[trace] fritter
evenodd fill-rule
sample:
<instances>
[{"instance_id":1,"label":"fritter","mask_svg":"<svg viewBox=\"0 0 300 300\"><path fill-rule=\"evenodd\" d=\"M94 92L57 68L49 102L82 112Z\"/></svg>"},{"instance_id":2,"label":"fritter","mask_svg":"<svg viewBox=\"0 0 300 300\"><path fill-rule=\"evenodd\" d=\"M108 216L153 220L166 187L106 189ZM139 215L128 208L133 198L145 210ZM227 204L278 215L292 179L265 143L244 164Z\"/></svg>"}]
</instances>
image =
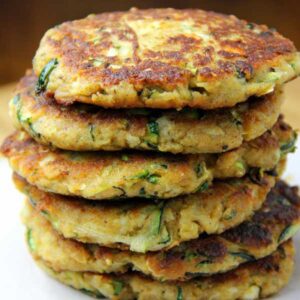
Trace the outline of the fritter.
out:
<instances>
[{"instance_id":1,"label":"fritter","mask_svg":"<svg viewBox=\"0 0 300 300\"><path fill-rule=\"evenodd\" d=\"M44 92L61 103L68 104L78 101L113 108L147 107L152 108L173 108L194 107L208 109L233 106L254 95L260 96L272 92L275 87L297 76L300 72L300 58L292 42L282 36L275 30L263 25L258 25L241 20L233 16L193 9L186 10L164 9L136 10L132 9L127 12L116 12L91 15L84 19L64 23L48 30L42 39L33 61L34 72L39 78L36 85L37 94Z\"/></svg>"},{"instance_id":2,"label":"fritter","mask_svg":"<svg viewBox=\"0 0 300 300\"><path fill-rule=\"evenodd\" d=\"M73 195L93 200L118 199L124 199L133 197L148 198L169 198L205 190L211 183L213 178L243 177L247 172L253 172L253 168L272 171L281 158L285 157L286 152L294 150L295 134L289 126L279 121L272 130L256 140L244 143L241 147L219 155L214 154L208 155L203 154L193 155L175 155L160 153L126 152L76 152L61 150L52 150L35 142L31 137L24 132L17 132L6 139L1 151L8 157L11 167L29 182L43 190L65 195Z\"/></svg>"},{"instance_id":3,"label":"fritter","mask_svg":"<svg viewBox=\"0 0 300 300\"><path fill-rule=\"evenodd\" d=\"M294 248L292 242L289 241L280 246L277 251L270 256L263 259L245 264L234 270L224 274L220 274L205 278L199 278L186 282L160 282L147 278L142 275L134 273L128 273L124 275L107 275L87 272L57 271L52 269L51 262L47 262L40 259L36 259L37 263L51 276L62 282L91 296L99 298L103 297L115 300L134 300L132 299L145 300L157 299L166 300L181 300L185 299L192 300L205 300L209 299L222 300L251 300L263 298L275 294L287 284L293 272L294 266Z\"/></svg>"},{"instance_id":4,"label":"fritter","mask_svg":"<svg viewBox=\"0 0 300 300\"><path fill-rule=\"evenodd\" d=\"M272 254L281 244L296 234L300 227L300 199L297 194L298 190L288 187L284 182L278 182L275 188L269 193L266 201L261 209L249 220L232 229L227 231L220 235L200 236L198 239L183 243L176 247L165 252L155 252L143 254L101 247L91 244L84 244L71 240L65 239L55 232L50 223L36 210L27 202L23 214L23 221L27 228L27 240L30 250L34 256L45 261L51 262L51 267L58 271L64 271L106 273L117 273L129 271L139 271L146 275L150 275L155 279L161 281L177 280L184 281L200 276L209 276L219 273L223 273L236 268L243 263L257 260Z\"/></svg>"},{"instance_id":5,"label":"fritter","mask_svg":"<svg viewBox=\"0 0 300 300\"><path fill-rule=\"evenodd\" d=\"M213 187L201 193L176 198L171 201L135 201L129 200L121 203L114 201L99 202L85 201L81 199L68 197L44 192L29 184L16 174L14 180L17 188L27 196L36 210L43 214L56 230L66 238L72 238L85 243L91 243L138 252L155 251L163 249L169 249L180 244L181 242L196 239L202 234L219 234L240 224L252 216L254 212L261 208L270 190L275 185L275 177L264 175L258 182L256 177L252 178L234 179L223 182L215 182Z\"/></svg>"},{"instance_id":6,"label":"fritter","mask_svg":"<svg viewBox=\"0 0 300 300\"><path fill-rule=\"evenodd\" d=\"M17 128L24 129L37 141L46 145L68 150L79 151L102 150L116 150L128 148L135 149L142 149L176 153L220 153L240 146L243 141L248 141L258 137L273 126L278 118L282 101L282 91L278 90L261 98L251 99L232 108L207 111L186 108L180 111L172 110L131 109L119 110L97 108L92 105L76 104L65 107L40 95L35 95L34 88L36 77L29 73L22 79L17 88L15 97L10 101L10 113Z\"/></svg>"}]
</instances>

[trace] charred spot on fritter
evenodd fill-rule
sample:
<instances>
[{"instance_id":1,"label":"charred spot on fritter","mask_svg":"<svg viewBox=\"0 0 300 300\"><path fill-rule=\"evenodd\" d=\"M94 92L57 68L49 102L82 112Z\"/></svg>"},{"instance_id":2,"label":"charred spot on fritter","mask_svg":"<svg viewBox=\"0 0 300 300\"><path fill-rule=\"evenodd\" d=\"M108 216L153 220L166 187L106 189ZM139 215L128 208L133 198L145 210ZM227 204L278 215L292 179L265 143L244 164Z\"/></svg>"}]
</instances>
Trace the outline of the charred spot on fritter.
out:
<instances>
[{"instance_id":1,"label":"charred spot on fritter","mask_svg":"<svg viewBox=\"0 0 300 300\"><path fill-rule=\"evenodd\" d=\"M209 259L213 260L216 258L221 258L225 256L227 252L227 249L223 242L215 236L209 237L210 236L202 238L190 242L189 245L189 251L199 256L203 256Z\"/></svg>"},{"instance_id":2,"label":"charred spot on fritter","mask_svg":"<svg viewBox=\"0 0 300 300\"><path fill-rule=\"evenodd\" d=\"M266 246L272 242L272 235L270 231L262 225L257 223L252 222L248 221L250 222L245 222L240 225L239 226L228 231L224 233L224 237L233 242L245 245L245 246L256 247L262 247Z\"/></svg>"},{"instance_id":3,"label":"charred spot on fritter","mask_svg":"<svg viewBox=\"0 0 300 300\"><path fill-rule=\"evenodd\" d=\"M288 185L283 181L281 181L281 180L277 182L275 189L277 189L280 195L287 198L293 205L300 206L299 188L296 186L292 186L292 187Z\"/></svg>"},{"instance_id":4,"label":"charred spot on fritter","mask_svg":"<svg viewBox=\"0 0 300 300\"><path fill-rule=\"evenodd\" d=\"M266 200L261 210L253 216L253 222L262 222L269 225L276 224L291 224L295 219L299 218L300 214L299 200L298 191L298 187L290 187L280 180L276 185L271 191L268 195Z\"/></svg>"}]
</instances>

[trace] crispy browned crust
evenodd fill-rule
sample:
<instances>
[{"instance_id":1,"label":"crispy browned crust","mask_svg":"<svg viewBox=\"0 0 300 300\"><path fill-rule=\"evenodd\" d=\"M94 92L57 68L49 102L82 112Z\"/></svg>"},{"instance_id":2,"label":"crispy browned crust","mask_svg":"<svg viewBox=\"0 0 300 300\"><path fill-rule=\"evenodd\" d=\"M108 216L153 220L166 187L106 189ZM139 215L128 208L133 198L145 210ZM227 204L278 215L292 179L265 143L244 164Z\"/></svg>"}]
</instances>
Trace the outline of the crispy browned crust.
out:
<instances>
[{"instance_id":1,"label":"crispy browned crust","mask_svg":"<svg viewBox=\"0 0 300 300\"><path fill-rule=\"evenodd\" d=\"M40 258L34 257L36 261L47 273L60 281L77 289L80 289L92 295L100 297L103 296L116 300L126 299L130 300L137 299L164 299L168 300L179 299L199 300L197 299L221 299L225 300L244 299L260 299L275 294L287 284L293 272L295 251L291 240L286 242L282 245L271 255L258 261L247 263L232 271L222 274L215 275L205 278L199 278L184 282L172 281L174 282L161 282L150 279L138 273L127 273L123 275L101 274L85 272L57 271L52 267L51 262L44 261ZM117 281L121 287L116 295L114 286Z\"/></svg>"},{"instance_id":2,"label":"crispy browned crust","mask_svg":"<svg viewBox=\"0 0 300 300\"><path fill-rule=\"evenodd\" d=\"M256 99L251 99L230 109L219 109L208 111L193 109L188 109L180 111L172 110L154 110L150 109L132 110L121 110L103 109L90 105L72 105L65 107L57 104L53 99L34 94L34 86L37 79L29 70L27 75L22 78L16 90L16 95L10 104L10 113L17 128L24 129L38 142L46 145L68 150L78 151L103 150L116 150L128 148L152 150L176 153L217 153L230 150L239 146L245 141L253 140L271 128L278 118L282 101L282 94L280 90ZM157 126L155 140L151 139L148 126L153 123Z\"/></svg>"},{"instance_id":3,"label":"crispy browned crust","mask_svg":"<svg viewBox=\"0 0 300 300\"><path fill-rule=\"evenodd\" d=\"M32 207L27 202L29 213L24 221L34 237L34 230L50 230L51 241L57 239L56 247L53 243L53 256L43 255L47 250L38 251L40 247L51 247L51 245L42 245L47 241L40 241L41 245L34 241L35 249L32 249L34 255L45 260L50 260L56 270L87 271L104 273L117 272L125 272L129 270L138 270L143 273L163 281L170 280L181 280L185 281L198 276L206 276L218 273L222 273L237 267L243 263L259 259L273 253L283 242L292 237L300 226L300 200L297 190L280 181L274 189L270 192L264 205L251 218L240 225L219 235L201 235L198 239L182 243L178 246L166 251L155 252L142 254L81 243L71 240L62 240L60 236L53 232L53 228L39 213L45 216L58 231L60 220L51 213L45 204L37 202L34 195L30 194ZM68 256L58 261L56 251L73 253L72 259L68 265ZM91 262L97 260L102 267L83 263L81 261ZM111 261L112 264L105 265L105 261ZM278 218L285 219L278 222ZM69 209L71 216L73 211ZM289 213L284 212L287 209ZM85 212L82 205L83 213Z\"/></svg>"},{"instance_id":4,"label":"crispy browned crust","mask_svg":"<svg viewBox=\"0 0 300 300\"><path fill-rule=\"evenodd\" d=\"M196 276L203 275L210 275L205 273L205 264L217 264L226 260L230 255L245 256L238 262L241 263L261 258L273 252L287 238L291 238L291 235L281 240L282 234L288 228L293 225L300 227L300 199L297 187L290 187L280 180L267 196L267 199L260 210L256 212L250 220L245 222L234 228L227 231L220 235L202 236L196 240L184 243L179 246L164 253L149 255L147 265L156 273L163 277L186 279ZM198 265L198 274L196 271L190 272L186 259L190 260L192 265ZM188 255L193 255L197 258L188 258ZM237 244L234 247L231 243ZM201 264L204 264L201 269Z\"/></svg>"},{"instance_id":5,"label":"crispy browned crust","mask_svg":"<svg viewBox=\"0 0 300 300\"><path fill-rule=\"evenodd\" d=\"M295 52L295 47L291 41L283 37L278 33L263 25L251 25L260 32L255 33L249 27L247 22L232 16L198 10L155 9L145 10L134 10L127 12L97 14L84 20L64 23L57 28L63 39L57 42L49 36L47 41L57 52L64 55L63 62L71 69L77 69L82 61L82 55L94 57L101 56L101 52L111 45L111 36L116 35L130 43L133 49L139 49L138 41L128 25L118 27L122 20L151 20L171 19L175 21L194 20L197 25L206 25L213 34L213 38L224 48L217 53L223 58L218 61L216 68L210 67L215 51L213 47L201 48L201 38L189 37L183 34L171 38L165 42L178 46L180 50L169 52L165 51L157 52L146 50L141 58L134 51L132 61L135 64L131 67L125 66L115 72L107 66L104 70L98 70L87 64L83 65L83 72L88 77L97 77L107 85L117 84L123 81L129 81L137 85L151 84L155 86L166 85L170 88L174 88L179 84L187 82L192 74L178 67L185 62L184 55L188 52L193 52L194 65L201 68L199 72L200 78L205 81L212 81L229 74L234 74L237 68L246 73L246 77L251 78L253 69L260 65L281 55ZM101 44L86 43L84 37L77 31L80 26L87 28L94 28L111 27L111 31L100 34ZM228 36L235 35L241 36L240 40L231 41ZM118 58L111 58L106 64L114 63ZM236 58L235 65L227 61L232 58Z\"/></svg>"},{"instance_id":6,"label":"crispy browned crust","mask_svg":"<svg viewBox=\"0 0 300 300\"><path fill-rule=\"evenodd\" d=\"M272 235L271 233L274 227L283 225L284 229L287 225L291 224L300 217L300 201L298 187L289 187L284 181L278 181L276 185L268 195L266 201L261 210L255 213L251 222L246 222L235 228L226 232L225 237L235 243L241 243L251 247L264 247L272 242Z\"/></svg>"},{"instance_id":7,"label":"crispy browned crust","mask_svg":"<svg viewBox=\"0 0 300 300\"><path fill-rule=\"evenodd\" d=\"M221 99L218 93L215 100L209 99L202 100L211 92L197 83L214 83L233 77L251 82L257 71L264 67L274 68L281 60L295 54L296 50L293 43L265 25L250 24L233 16L198 10L153 9L143 10L133 9L127 12L116 12L93 15L81 20L66 22L52 29L45 34L34 60L34 68L37 76L50 59L58 58L57 76L51 77L49 85L54 86L47 89L47 95L54 95L57 101L68 104L78 100L108 107L135 107L176 108L187 106L210 108L229 106L247 99ZM146 89L158 88L167 91L174 91L177 87L184 88L185 95L178 95L169 101L144 101L140 96L144 94ZM124 44L129 51L128 55L109 54L109 49L114 46L115 39ZM67 87L73 87L71 81L89 83L87 89L80 94L72 95ZM130 91L123 90L125 96L118 98L110 88L122 89L124 84L130 86ZM155 26L145 33L137 31L150 23ZM96 99L100 94L112 97L98 103ZM185 22L192 22L191 29L184 30ZM186 93L198 92L191 99L187 99ZM156 21L162 22L158 33L155 28ZM144 39L153 39L155 43L149 46ZM175 33L170 33L170 27L176 29ZM140 22L133 29L133 22ZM244 96L248 97L251 92L247 91ZM93 65L95 59L100 65ZM154 34L159 34L155 41ZM56 94L56 87L61 90Z\"/></svg>"}]
</instances>

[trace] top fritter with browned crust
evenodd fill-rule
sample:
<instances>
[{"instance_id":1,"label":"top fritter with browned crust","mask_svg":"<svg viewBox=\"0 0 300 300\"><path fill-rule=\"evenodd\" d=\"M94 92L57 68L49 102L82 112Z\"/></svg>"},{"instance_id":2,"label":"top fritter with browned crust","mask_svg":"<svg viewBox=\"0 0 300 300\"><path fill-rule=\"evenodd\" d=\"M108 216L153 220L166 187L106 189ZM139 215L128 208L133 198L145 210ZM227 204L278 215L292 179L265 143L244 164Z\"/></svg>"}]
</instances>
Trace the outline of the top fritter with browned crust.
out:
<instances>
[{"instance_id":1,"label":"top fritter with browned crust","mask_svg":"<svg viewBox=\"0 0 300 300\"><path fill-rule=\"evenodd\" d=\"M144 107L157 108L173 108L194 107L208 109L233 106L253 95L263 95L273 91L275 87L297 76L300 72L300 59L292 42L282 36L274 30L262 25L258 25L235 18L237 17L198 10L153 9L144 10L132 9L127 12L120 12L91 15L84 19L64 23L48 31L43 38L33 62L35 74L40 76L35 89L38 94L44 92L49 96L54 96L59 103L69 104L75 101L90 103L105 107L116 108Z\"/></svg>"}]
</instances>

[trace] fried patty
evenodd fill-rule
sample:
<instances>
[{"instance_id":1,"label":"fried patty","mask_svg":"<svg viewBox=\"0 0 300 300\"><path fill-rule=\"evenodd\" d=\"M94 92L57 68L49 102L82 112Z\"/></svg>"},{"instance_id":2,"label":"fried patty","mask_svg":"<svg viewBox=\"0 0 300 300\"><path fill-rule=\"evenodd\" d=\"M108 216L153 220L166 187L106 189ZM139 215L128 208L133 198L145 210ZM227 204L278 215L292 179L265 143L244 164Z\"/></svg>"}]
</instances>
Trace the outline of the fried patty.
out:
<instances>
[{"instance_id":1,"label":"fried patty","mask_svg":"<svg viewBox=\"0 0 300 300\"><path fill-rule=\"evenodd\" d=\"M148 198L169 198L205 190L211 183L213 178L241 177L257 168L264 170L273 170L281 158L289 151L294 149L295 134L289 126L279 121L271 131L267 132L261 137L249 142L244 143L240 148L218 155L214 154L208 155L201 154L195 155L175 155L159 153L127 152L75 152L59 150L52 150L35 142L31 137L24 132L17 132L7 139L2 148L2 153L8 157L11 166L18 174L25 178L32 184L43 190L65 195L74 195L93 200L118 199L124 199L133 197Z\"/></svg>"},{"instance_id":2,"label":"fried patty","mask_svg":"<svg viewBox=\"0 0 300 300\"><path fill-rule=\"evenodd\" d=\"M125 250L129 249L136 252L157 251L163 249L169 249L180 244L181 242L196 239L202 234L219 234L230 228L237 226L252 216L254 212L260 209L266 198L268 193L275 183L275 177L264 175L258 182L256 178L231 179L227 181L214 183L213 187L201 193L176 198L171 201L134 201L130 200L122 202L93 202L44 192L29 184L19 176L15 174L14 181L18 189L28 197L36 210L43 214L56 230L66 238L72 238L85 243L92 243L114 248L119 248Z\"/></svg>"},{"instance_id":3,"label":"fried patty","mask_svg":"<svg viewBox=\"0 0 300 300\"><path fill-rule=\"evenodd\" d=\"M170 110L135 109L119 110L96 108L92 105L76 104L67 107L58 105L55 101L34 93L34 88L37 78L29 72L20 82L16 91L16 96L10 101L10 113L17 128L24 129L37 141L46 145L68 150L79 151L99 150L142 149L176 153L218 153L239 147L243 141L249 141L259 136L272 127L278 118L282 101L282 94L280 90L257 99L251 99L230 109L219 109L211 111L206 111L194 109L184 109L180 111Z\"/></svg>"},{"instance_id":4,"label":"fried patty","mask_svg":"<svg viewBox=\"0 0 300 300\"><path fill-rule=\"evenodd\" d=\"M192 9L186 10L164 9L136 10L132 9L126 12L116 12L91 15L84 19L64 23L48 30L42 39L33 61L34 72L39 78L35 89L38 94L44 92L61 103L68 104L78 101L97 105L108 108L148 107L153 108L173 108L194 107L208 109L233 106L254 95L260 96L273 91L275 87L297 76L300 72L300 58L292 42L280 35L277 31L266 26L249 23L232 16Z\"/></svg>"},{"instance_id":5,"label":"fried patty","mask_svg":"<svg viewBox=\"0 0 300 300\"><path fill-rule=\"evenodd\" d=\"M135 299L144 300L156 299L167 300L181 300L185 299L192 300L204 300L208 299L223 300L251 300L263 298L276 293L287 284L293 272L295 251L292 242L288 241L278 248L278 250L271 255L263 259L245 264L234 270L224 274L220 274L205 278L199 278L184 282L161 282L150 279L136 273L127 273L123 275L108 275L86 272L75 272L67 270L61 271L55 271L49 261L44 261L39 258L35 258L36 262L50 275L63 283L94 297L100 298L104 297L109 299L118 300L131 300Z\"/></svg>"},{"instance_id":6,"label":"fried patty","mask_svg":"<svg viewBox=\"0 0 300 300\"><path fill-rule=\"evenodd\" d=\"M241 263L257 260L272 254L281 244L292 237L300 229L300 199L297 193L299 189L288 187L284 182L278 182L275 188L269 193L266 201L260 210L255 213L251 219L234 228L227 231L220 235L200 236L198 239L183 243L176 247L165 252L158 252L142 254L96 246L92 244L85 244L65 239L55 232L50 223L36 210L27 202L23 212L23 221L27 228L27 240L31 253L35 256L51 263L52 268L58 271L64 271L106 273L121 273L129 271L139 271L146 275L151 275L154 279L162 281L178 280L185 281L198 276L210 276L217 273L223 273L238 267Z\"/></svg>"}]
</instances>

